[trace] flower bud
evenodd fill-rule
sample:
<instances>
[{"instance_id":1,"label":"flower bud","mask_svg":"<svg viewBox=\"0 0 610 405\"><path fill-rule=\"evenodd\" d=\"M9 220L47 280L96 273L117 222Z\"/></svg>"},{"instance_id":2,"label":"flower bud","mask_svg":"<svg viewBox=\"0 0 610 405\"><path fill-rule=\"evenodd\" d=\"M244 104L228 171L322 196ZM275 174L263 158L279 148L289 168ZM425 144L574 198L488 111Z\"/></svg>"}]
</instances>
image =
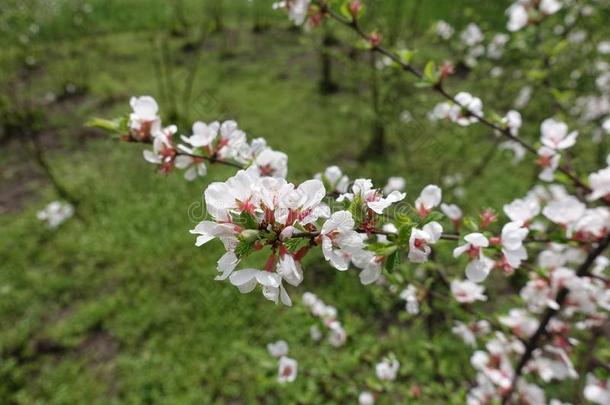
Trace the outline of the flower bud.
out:
<instances>
[{"instance_id":1,"label":"flower bud","mask_svg":"<svg viewBox=\"0 0 610 405\"><path fill-rule=\"evenodd\" d=\"M250 229L245 229L247 230L243 230L240 234L240 238L244 241L251 242L257 239L260 233L256 230Z\"/></svg>"},{"instance_id":2,"label":"flower bud","mask_svg":"<svg viewBox=\"0 0 610 405\"><path fill-rule=\"evenodd\" d=\"M374 32L369 35L369 43L370 43L372 47L376 47L380 44L381 40L381 35L375 32Z\"/></svg>"},{"instance_id":3,"label":"flower bud","mask_svg":"<svg viewBox=\"0 0 610 405\"><path fill-rule=\"evenodd\" d=\"M354 19L358 19L359 15L363 8L361 1L357 0L352 0L349 5L349 9L350 13Z\"/></svg>"}]
</instances>

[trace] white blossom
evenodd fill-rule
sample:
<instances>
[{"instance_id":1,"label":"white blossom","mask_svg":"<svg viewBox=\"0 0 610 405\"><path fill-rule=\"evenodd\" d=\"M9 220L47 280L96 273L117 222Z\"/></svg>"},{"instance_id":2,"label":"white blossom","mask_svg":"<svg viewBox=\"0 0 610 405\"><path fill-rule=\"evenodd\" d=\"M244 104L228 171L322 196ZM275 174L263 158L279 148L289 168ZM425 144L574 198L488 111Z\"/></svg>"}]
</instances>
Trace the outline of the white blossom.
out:
<instances>
[{"instance_id":1,"label":"white blossom","mask_svg":"<svg viewBox=\"0 0 610 405\"><path fill-rule=\"evenodd\" d=\"M381 380L392 381L396 379L400 364L396 358L392 357L384 357L380 363L376 364L375 369L377 377Z\"/></svg>"},{"instance_id":2,"label":"white blossom","mask_svg":"<svg viewBox=\"0 0 610 405\"><path fill-rule=\"evenodd\" d=\"M298 365L297 360L284 356L279 359L278 376L278 383L294 382L296 380L298 369Z\"/></svg>"},{"instance_id":3,"label":"white blossom","mask_svg":"<svg viewBox=\"0 0 610 405\"><path fill-rule=\"evenodd\" d=\"M466 275L468 279L474 282L480 282L484 280L494 266L494 262L483 254L483 248L488 247L489 245L489 241L482 233L470 233L464 237L466 244L456 247L453 252L454 257L458 257L464 253L468 253L471 259L466 268Z\"/></svg>"},{"instance_id":4,"label":"white blossom","mask_svg":"<svg viewBox=\"0 0 610 405\"><path fill-rule=\"evenodd\" d=\"M455 300L461 303L472 303L476 301L486 301L487 299L484 293L485 290L483 286L469 280L456 280L451 281L451 292Z\"/></svg>"},{"instance_id":5,"label":"white blossom","mask_svg":"<svg viewBox=\"0 0 610 405\"><path fill-rule=\"evenodd\" d=\"M65 202L59 201L54 201L49 203L45 208L37 213L37 217L40 221L44 221L49 229L56 229L68 219L73 216L74 212L74 207L70 204Z\"/></svg>"},{"instance_id":6,"label":"white blossom","mask_svg":"<svg viewBox=\"0 0 610 405\"><path fill-rule=\"evenodd\" d=\"M575 144L578 133L577 131L568 132L568 126L564 123L550 118L543 121L541 125L541 141L543 145L556 150L564 150L570 148Z\"/></svg>"},{"instance_id":7,"label":"white blossom","mask_svg":"<svg viewBox=\"0 0 610 405\"><path fill-rule=\"evenodd\" d=\"M287 355L288 353L288 344L283 340L279 340L273 343L269 343L267 346L268 352L274 357L275 357L279 358Z\"/></svg>"}]
</instances>

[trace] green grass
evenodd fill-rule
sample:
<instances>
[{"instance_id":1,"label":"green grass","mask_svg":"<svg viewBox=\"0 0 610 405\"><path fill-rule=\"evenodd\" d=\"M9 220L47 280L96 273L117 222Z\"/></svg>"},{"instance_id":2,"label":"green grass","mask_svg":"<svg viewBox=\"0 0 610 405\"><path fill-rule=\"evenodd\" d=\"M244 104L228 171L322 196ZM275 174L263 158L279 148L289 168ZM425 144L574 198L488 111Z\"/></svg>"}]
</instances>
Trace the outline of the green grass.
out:
<instances>
[{"instance_id":1,"label":"green grass","mask_svg":"<svg viewBox=\"0 0 610 405\"><path fill-rule=\"evenodd\" d=\"M139 94L161 95L157 79L158 49L154 44L156 27L172 18L156 2L95 1L93 18L101 34L74 41L60 31L69 24L58 18L42 31L49 41L56 32L62 39L50 50L42 43L34 48L40 65L28 85L20 86L20 99L35 99L72 82L89 87L86 95L47 109L48 123L62 146L48 151L54 171L81 201L80 212L84 220L72 219L55 232L48 231L35 219L35 212L57 196L44 186L21 209L0 217L0 321L0 402L21 404L126 403L351 403L367 385L374 385L374 363L391 350L401 359L403 393L416 383L424 389L422 403L445 403L447 391L459 396L465 389L462 379L469 354L442 325L430 341L421 322L404 320L389 327L383 315L401 306L382 286L362 287L355 271L337 272L317 257L307 258L305 284L289 291L297 305L303 292L311 290L336 307L351 339L341 350L310 342L307 329L315 321L298 305L294 308L275 306L256 294L242 295L230 285L214 281L215 262L223 251L219 243L197 249L188 231L196 221L189 217L189 206L200 202L205 184L226 179L233 171L211 166L208 178L187 184L178 173L161 177L141 159L141 147L99 137L78 140L84 122L93 115L113 116L127 111L128 96ZM371 134L366 65L340 58L334 75L344 90L326 98L317 94L318 58L313 41L280 26L256 36L244 28L206 37L189 105L180 111L182 122L235 118L251 137L264 136L273 147L289 154L289 178L298 182L332 164L339 164L352 176L372 177L380 186L390 174L406 176L411 202L425 184L437 182L448 173L470 173L490 146L485 129L429 125L426 114L438 99L400 79L405 95L385 112L390 158L357 161ZM466 208L487 205L499 208L508 198L525 192L533 180L534 167L513 168L500 153L482 174L467 181L467 197L460 203ZM290 355L300 361L300 376L294 384L281 386L275 382L276 364L266 352L266 343L279 339L290 342ZM174 38L169 41L174 69L171 89L180 101L193 55L178 51L186 39ZM433 12L430 5L422 11L428 21L445 15L446 5ZM402 109L410 109L414 122L402 125L397 118ZM454 378L430 384L435 368ZM21 157L9 157L0 168L21 167ZM443 55L443 49L422 50L418 58ZM495 107L505 108L511 101L494 99ZM431 364L430 352L437 352L441 364ZM530 125L531 139L536 138L535 124ZM471 86L454 80L452 87ZM232 14L231 22L247 17ZM483 78L472 91L487 84ZM6 184L15 185L7 171ZM511 176L496 181L510 169ZM388 396L382 403L399 400ZM8 57L2 61L14 68ZM162 98L162 108L170 102Z\"/></svg>"}]
</instances>

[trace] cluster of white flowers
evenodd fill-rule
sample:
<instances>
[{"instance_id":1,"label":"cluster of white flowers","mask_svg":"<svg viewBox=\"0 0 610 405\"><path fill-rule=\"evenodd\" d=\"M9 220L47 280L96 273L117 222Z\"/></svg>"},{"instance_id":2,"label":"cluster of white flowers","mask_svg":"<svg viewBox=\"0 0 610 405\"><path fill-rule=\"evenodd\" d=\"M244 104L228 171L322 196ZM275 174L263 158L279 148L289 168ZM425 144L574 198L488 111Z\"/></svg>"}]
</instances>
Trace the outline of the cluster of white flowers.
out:
<instances>
[{"instance_id":1,"label":"cluster of white flowers","mask_svg":"<svg viewBox=\"0 0 610 405\"><path fill-rule=\"evenodd\" d=\"M477 337L482 337L488 334L491 330L491 326L488 321L484 320L481 320L467 324L459 321L455 321L454 326L451 331L458 336L463 340L465 344L474 348L477 346Z\"/></svg>"},{"instance_id":2,"label":"cluster of white flowers","mask_svg":"<svg viewBox=\"0 0 610 405\"><path fill-rule=\"evenodd\" d=\"M461 126L468 126L478 121L478 117L483 117L483 105L481 99L466 92L460 92L455 97L455 103L450 101L444 102L437 104L429 115L430 120L441 120L445 119L456 123Z\"/></svg>"},{"instance_id":3,"label":"cluster of white flowers","mask_svg":"<svg viewBox=\"0 0 610 405\"><path fill-rule=\"evenodd\" d=\"M294 358L287 357L289 346L283 339L267 345L268 352L274 357L279 359L278 366L278 382L282 384L289 382L294 382L296 379L298 371L298 363Z\"/></svg>"},{"instance_id":4,"label":"cluster of white flowers","mask_svg":"<svg viewBox=\"0 0 610 405\"><path fill-rule=\"evenodd\" d=\"M307 292L303 294L303 303L310 311L313 316L320 319L322 323L329 331L328 340L332 346L337 347L344 345L347 340L347 335L340 321L337 320L337 311L335 307L326 304L313 293ZM322 333L317 325L312 325L310 329L310 336L315 341L319 341L322 337Z\"/></svg>"},{"instance_id":5,"label":"cluster of white flowers","mask_svg":"<svg viewBox=\"0 0 610 405\"><path fill-rule=\"evenodd\" d=\"M285 178L287 174L287 168L288 158L284 153L276 151L269 147L263 138L255 138L249 144L246 134L240 129L235 121L215 122L208 124L198 121L192 125L192 134L179 136L182 143L177 143L174 137L178 131L177 127L173 125L163 128L158 113L158 105L151 96L133 97L130 102L132 109L128 122L129 132L127 136L128 140L140 142L152 142L153 149L144 151L145 160L160 167L160 172L167 173L176 168L185 170L185 178L190 181L207 174L206 161L215 162L228 162L245 167L256 166L262 176L280 177Z\"/></svg>"},{"instance_id":6,"label":"cluster of white flowers","mask_svg":"<svg viewBox=\"0 0 610 405\"><path fill-rule=\"evenodd\" d=\"M74 207L70 204L65 202L59 201L54 201L49 203L45 208L37 213L37 217L40 221L44 221L49 229L55 229L59 227L63 223L74 215Z\"/></svg>"},{"instance_id":7,"label":"cluster of white flowers","mask_svg":"<svg viewBox=\"0 0 610 405\"><path fill-rule=\"evenodd\" d=\"M512 32L519 31L531 23L538 22L545 17L556 13L562 8L562 4L557 0L518 0L508 8L506 12L509 17L509 20L507 24L507 29Z\"/></svg>"},{"instance_id":8,"label":"cluster of white flowers","mask_svg":"<svg viewBox=\"0 0 610 405\"><path fill-rule=\"evenodd\" d=\"M300 261L307 250L307 245L297 251L290 251L283 242L291 237L299 229L311 228L319 218L329 217L329 208L321 202L327 193L320 180L308 180L297 187L282 178L270 177L262 177L258 168L252 167L246 170L241 170L225 182L210 183L204 193L207 210L212 219L200 222L191 232L198 235L196 244L200 246L215 238L221 240L227 251L218 262L219 280L227 279L243 293L251 292L258 284L262 285L264 297L275 302L279 300L286 305L292 305L283 285L283 281L297 287L303 279ZM272 251L263 270L250 268L234 271L240 260L246 253L243 249L253 250L261 248L264 243L270 244Z\"/></svg>"},{"instance_id":9,"label":"cluster of white flowers","mask_svg":"<svg viewBox=\"0 0 610 405\"><path fill-rule=\"evenodd\" d=\"M485 47L483 43L485 37L480 27L474 23L469 23L460 34L460 39L465 48L465 57L464 61L467 66L472 67L476 66L477 62L477 59L485 54Z\"/></svg>"},{"instance_id":10,"label":"cluster of white flowers","mask_svg":"<svg viewBox=\"0 0 610 405\"><path fill-rule=\"evenodd\" d=\"M260 285L265 299L292 305L284 284L299 286L303 280L302 259L314 246L319 246L326 261L342 272L353 266L359 269L362 285L382 280L382 267L392 268L391 256L407 249L410 263L428 262L434 244L443 238L465 241L453 250L454 257L468 256L464 279L454 279L450 284L451 295L465 311L478 301L488 301L483 283L494 267L510 275L528 259L535 267L519 294L523 306L511 308L497 319L505 332L491 333L490 321L455 322L452 331L473 348L484 345L472 355L471 363L477 372L477 384L468 394L467 403L471 405L499 402L510 391L524 403L546 403L544 390L520 376L527 373L545 382L577 378L570 357L577 342L571 332L601 326L607 319L610 303L605 273L610 260L599 257L593 270L584 276L574 268L582 263L589 247L607 237L610 230L610 208L595 205L610 202L610 167L591 173L582 189L590 192L571 195L561 186L535 187L524 197L505 205L503 211L509 220L492 229L488 226L499 219L493 210L483 211L479 224L464 216L458 205L442 203L442 189L435 185L425 186L407 215L400 211L395 217L389 208L405 199L403 177L391 177L384 188L374 187L372 180L360 178L352 181L335 165L298 185L287 181L287 156L268 147L264 139L249 140L235 122L194 123L191 134L181 136L177 145L175 126L162 127L156 102L151 97L132 98L133 112L128 119L129 140L152 142L154 150L143 153L147 161L159 165L163 173L177 168L186 170L185 177L190 180L206 174L206 162L231 162L244 168L225 182L212 183L203 193L210 219L200 222L191 232L197 235L197 247L218 238L227 252L218 260L218 280L227 280L245 294ZM541 167L540 180L553 182L563 153L575 145L579 132L570 132L566 123L550 118L542 121L538 162ZM482 100L462 91L451 101L438 104L429 115L433 120L446 119L463 127L477 122L484 116ZM485 34L472 22L460 35L469 67L484 53L493 61L501 58L511 36L497 33L485 47ZM556 0L517 0L509 9L508 31L517 31L559 11L563 5ZM311 293L303 294L303 303L328 331L328 340L335 348L346 343L347 333L337 318L337 310ZM521 113L512 109L504 117L488 116L511 139L499 147L513 151L517 162L527 153L518 136L523 123ZM289 346L282 340L267 346L270 353L279 359L279 382L295 381L298 363L287 356ZM540 314L550 308L558 312L545 328L546 337L521 370L513 368L526 351L525 342L541 329ZM291 20L297 24L313 19L317 8L307 0L285 0L274 5L287 9ZM590 401L602 404L609 403L608 383L590 375L584 395ZM429 292L408 283L400 294L410 314L419 314L419 299ZM394 356L386 357L374 367L379 380L394 381L401 365ZM592 104L589 121L601 119L610 111L606 97L582 100L579 113ZM265 267L237 269L245 256L268 249ZM452 223L459 235L445 235L434 210L439 208ZM546 242L540 235L564 242L540 244L536 264L524 244ZM436 24L436 34L445 40L453 36L454 29L442 20ZM532 87L523 87L514 105L522 109L532 96ZM359 404L374 404L376 395L364 390L359 397ZM318 341L324 336L318 323L310 328L311 339ZM610 75L604 80L604 72L596 82L600 89L610 88ZM577 32L569 34L573 42L583 41L588 35ZM327 198L341 209L334 211L322 200ZM460 234L460 226L468 227L472 232ZM602 54L607 46L599 45Z\"/></svg>"}]
</instances>

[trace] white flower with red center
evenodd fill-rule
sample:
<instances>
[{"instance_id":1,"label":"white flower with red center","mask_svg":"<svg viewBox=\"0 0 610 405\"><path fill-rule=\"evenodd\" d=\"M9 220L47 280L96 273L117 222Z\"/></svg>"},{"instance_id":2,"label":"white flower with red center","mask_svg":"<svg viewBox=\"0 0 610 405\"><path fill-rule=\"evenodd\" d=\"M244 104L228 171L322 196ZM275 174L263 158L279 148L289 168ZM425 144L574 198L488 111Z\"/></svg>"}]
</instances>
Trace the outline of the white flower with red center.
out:
<instances>
[{"instance_id":1,"label":"white flower with red center","mask_svg":"<svg viewBox=\"0 0 610 405\"><path fill-rule=\"evenodd\" d=\"M528 196L528 197L521 199L517 199L508 204L504 205L503 210L504 212L512 221L519 222L526 224L531 222L533 218L539 214L541 210L540 204L537 198L533 198Z\"/></svg>"},{"instance_id":2,"label":"white flower with red center","mask_svg":"<svg viewBox=\"0 0 610 405\"><path fill-rule=\"evenodd\" d=\"M377 377L381 380L392 381L396 379L400 364L397 359L392 356L383 358L381 362L376 364L375 369Z\"/></svg>"},{"instance_id":3,"label":"white flower with red center","mask_svg":"<svg viewBox=\"0 0 610 405\"><path fill-rule=\"evenodd\" d=\"M499 317L499 322L510 328L517 337L524 338L528 338L535 333L538 327L539 323L537 319L530 316L528 312L522 309L511 309L508 315Z\"/></svg>"},{"instance_id":4,"label":"white flower with red center","mask_svg":"<svg viewBox=\"0 0 610 405\"><path fill-rule=\"evenodd\" d=\"M403 200L407 195L398 191L391 191L385 198L381 191L374 188L371 179L356 179L352 187L352 193L345 193L336 200L340 202L346 199L352 202L357 195L364 203L368 209L377 214L382 214L384 210L394 203Z\"/></svg>"},{"instance_id":5,"label":"white flower with red center","mask_svg":"<svg viewBox=\"0 0 610 405\"><path fill-rule=\"evenodd\" d=\"M569 133L567 124L556 120L552 118L550 118L543 121L541 125L541 141L543 145L558 151L568 149L574 145L578 136L578 132L574 131Z\"/></svg>"},{"instance_id":6,"label":"white flower with red center","mask_svg":"<svg viewBox=\"0 0 610 405\"><path fill-rule=\"evenodd\" d=\"M258 151L254 155L254 159L253 164L257 166L260 172L261 176L265 176L286 178L288 167L288 157L285 153L276 151L268 147L265 147Z\"/></svg>"},{"instance_id":7,"label":"white flower with red center","mask_svg":"<svg viewBox=\"0 0 610 405\"><path fill-rule=\"evenodd\" d=\"M150 163L161 166L159 169L161 173L168 173L173 169L178 156L177 151L173 143L172 136L176 133L177 129L175 126L170 126L156 133L153 140L153 150L144 150L143 153L144 159Z\"/></svg>"},{"instance_id":8,"label":"white flower with red center","mask_svg":"<svg viewBox=\"0 0 610 405\"><path fill-rule=\"evenodd\" d=\"M589 401L596 404L601 405L605 405L610 404L610 378L603 380L597 378L592 374L588 374L587 377L586 386L584 390L584 397Z\"/></svg>"},{"instance_id":9,"label":"white flower with red center","mask_svg":"<svg viewBox=\"0 0 610 405\"><path fill-rule=\"evenodd\" d=\"M518 221L506 223L502 230L501 239L502 251L506 264L513 269L517 269L523 260L527 259L528 255L523 243L529 232L529 230L523 226L522 222Z\"/></svg>"},{"instance_id":10,"label":"white flower with red center","mask_svg":"<svg viewBox=\"0 0 610 405\"><path fill-rule=\"evenodd\" d=\"M147 141L154 137L161 129L161 120L158 114L158 105L154 98L147 96L143 96L141 97L132 97L130 101L130 105L133 110L129 117L128 126L130 130L129 135L133 138L140 141Z\"/></svg>"},{"instance_id":11,"label":"white flower with red center","mask_svg":"<svg viewBox=\"0 0 610 405\"><path fill-rule=\"evenodd\" d=\"M208 146L212 158L216 158L222 160L234 160L241 163L248 163L248 158L250 154L250 147L247 142L246 134L238 128L238 124L234 121L231 120L221 123L218 129L218 136L213 137L214 142ZM219 123L212 123L209 128L212 133L217 127Z\"/></svg>"},{"instance_id":12,"label":"white flower with red center","mask_svg":"<svg viewBox=\"0 0 610 405\"><path fill-rule=\"evenodd\" d=\"M610 196L610 167L605 168L589 175L589 184L592 190L591 194L587 197L592 200L595 200L601 198L606 198Z\"/></svg>"},{"instance_id":13,"label":"white flower with red center","mask_svg":"<svg viewBox=\"0 0 610 405\"><path fill-rule=\"evenodd\" d=\"M288 345L286 341L282 340L278 340L277 342L267 344L267 348L268 352L274 357L275 357L279 358L287 355L288 353Z\"/></svg>"},{"instance_id":14,"label":"white flower with red center","mask_svg":"<svg viewBox=\"0 0 610 405\"><path fill-rule=\"evenodd\" d=\"M487 299L484 293L485 290L483 286L480 285L469 280L456 280L451 281L451 291L454 299L460 303L472 303L476 301L486 301Z\"/></svg>"},{"instance_id":15,"label":"white flower with red center","mask_svg":"<svg viewBox=\"0 0 610 405\"><path fill-rule=\"evenodd\" d=\"M328 323L329 334L328 339L330 344L334 347L339 347L345 344L347 340L347 335L345 331L340 322L336 321L336 320Z\"/></svg>"},{"instance_id":16,"label":"white flower with red center","mask_svg":"<svg viewBox=\"0 0 610 405\"><path fill-rule=\"evenodd\" d=\"M425 218L435 207L439 206L442 200L442 192L441 188L436 185L427 185L422 191L418 198L415 201L415 207L418 213L421 218Z\"/></svg>"},{"instance_id":17,"label":"white flower with red center","mask_svg":"<svg viewBox=\"0 0 610 405\"><path fill-rule=\"evenodd\" d=\"M298 371L298 364L296 360L282 355L279 362L278 377L278 382L281 383L294 382L296 379Z\"/></svg>"},{"instance_id":18,"label":"white flower with red center","mask_svg":"<svg viewBox=\"0 0 610 405\"><path fill-rule=\"evenodd\" d=\"M198 121L193 124L192 130L193 134L190 136L181 136L182 141L190 145L195 148L206 148L209 154L213 154L212 146L218 135L220 127L220 123L216 121L208 124Z\"/></svg>"},{"instance_id":19,"label":"white flower with red center","mask_svg":"<svg viewBox=\"0 0 610 405\"><path fill-rule=\"evenodd\" d=\"M561 155L554 149L546 146L542 146L537 150L538 156L537 163L542 169L539 175L539 179L543 181L550 182L554 181L554 174L559 165Z\"/></svg>"},{"instance_id":20,"label":"white flower with red center","mask_svg":"<svg viewBox=\"0 0 610 405\"><path fill-rule=\"evenodd\" d=\"M322 250L326 260L330 262L332 266L341 271L347 270L351 260L354 255L360 253L364 248L363 236L354 230L355 222L350 212L346 211L338 211L331 216L324 224L321 231Z\"/></svg>"},{"instance_id":21,"label":"white flower with red center","mask_svg":"<svg viewBox=\"0 0 610 405\"><path fill-rule=\"evenodd\" d=\"M206 189L204 193L207 211L214 220L219 223L232 223L232 213L237 213L246 212L253 215L261 213L260 206L262 187L261 178L256 168L250 168L248 169L239 171L225 182L216 182L209 185Z\"/></svg>"},{"instance_id":22,"label":"white flower with red center","mask_svg":"<svg viewBox=\"0 0 610 405\"><path fill-rule=\"evenodd\" d=\"M194 181L198 176L202 177L207 174L207 169L204 158L197 155L194 149L189 148L182 144L178 144L178 155L175 160L175 167L182 170L185 170L184 176L187 181Z\"/></svg>"},{"instance_id":23,"label":"white flower with red center","mask_svg":"<svg viewBox=\"0 0 610 405\"><path fill-rule=\"evenodd\" d=\"M414 263L422 263L427 261L432 250L430 246L435 244L441 237L443 230L442 226L437 222L433 221L423 226L421 230L416 228L412 228L409 243L409 250L408 259Z\"/></svg>"},{"instance_id":24,"label":"white flower with red center","mask_svg":"<svg viewBox=\"0 0 610 405\"><path fill-rule=\"evenodd\" d=\"M471 259L466 268L466 275L468 279L474 282L480 282L486 279L489 273L494 266L494 262L483 254L483 248L489 247L489 241L482 233L469 233L464 238L467 243L454 249L453 256L457 258L466 252Z\"/></svg>"}]
</instances>

